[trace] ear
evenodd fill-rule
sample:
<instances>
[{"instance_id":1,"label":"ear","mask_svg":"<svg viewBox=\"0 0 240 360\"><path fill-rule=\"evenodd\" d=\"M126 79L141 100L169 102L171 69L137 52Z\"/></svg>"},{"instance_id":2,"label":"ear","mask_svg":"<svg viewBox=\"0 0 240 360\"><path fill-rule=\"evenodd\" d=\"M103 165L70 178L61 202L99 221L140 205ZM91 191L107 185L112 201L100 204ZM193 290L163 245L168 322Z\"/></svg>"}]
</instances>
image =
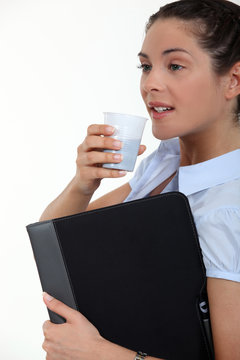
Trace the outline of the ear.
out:
<instances>
[{"instance_id":1,"label":"ear","mask_svg":"<svg viewBox=\"0 0 240 360\"><path fill-rule=\"evenodd\" d=\"M238 62L232 67L228 74L228 78L225 95L226 97L226 99L230 100L234 98L240 94L240 62Z\"/></svg>"}]
</instances>

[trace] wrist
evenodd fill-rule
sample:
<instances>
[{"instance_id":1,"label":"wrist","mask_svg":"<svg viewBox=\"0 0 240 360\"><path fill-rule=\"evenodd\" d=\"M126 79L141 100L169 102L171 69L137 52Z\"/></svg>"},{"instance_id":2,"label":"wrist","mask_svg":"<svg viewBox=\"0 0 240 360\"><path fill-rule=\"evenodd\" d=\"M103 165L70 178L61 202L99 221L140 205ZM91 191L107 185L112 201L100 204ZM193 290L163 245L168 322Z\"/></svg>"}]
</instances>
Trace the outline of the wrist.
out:
<instances>
[{"instance_id":1,"label":"wrist","mask_svg":"<svg viewBox=\"0 0 240 360\"><path fill-rule=\"evenodd\" d=\"M101 340L101 344L98 348L97 346L97 351L96 358L99 360L120 360L118 359L125 360L134 360L138 354L140 352L130 350L123 347L119 345L113 343L103 338ZM144 359L147 360L167 360L165 359L152 357L148 355L141 355L146 358Z\"/></svg>"},{"instance_id":2,"label":"wrist","mask_svg":"<svg viewBox=\"0 0 240 360\"><path fill-rule=\"evenodd\" d=\"M101 344L99 348L98 356L97 356L99 360L120 360L118 359L127 360L134 360L135 356L136 356L136 352L125 348L119 345L113 343L105 339L102 339Z\"/></svg>"},{"instance_id":3,"label":"wrist","mask_svg":"<svg viewBox=\"0 0 240 360\"><path fill-rule=\"evenodd\" d=\"M135 359L133 360L146 360L144 359L148 356L147 353L146 353L139 351L136 353Z\"/></svg>"},{"instance_id":4,"label":"wrist","mask_svg":"<svg viewBox=\"0 0 240 360\"><path fill-rule=\"evenodd\" d=\"M85 198L90 200L92 197L95 191L94 190L90 190L87 188L83 186L81 186L81 180L75 175L71 181L69 185L69 192L76 197L81 198Z\"/></svg>"}]
</instances>

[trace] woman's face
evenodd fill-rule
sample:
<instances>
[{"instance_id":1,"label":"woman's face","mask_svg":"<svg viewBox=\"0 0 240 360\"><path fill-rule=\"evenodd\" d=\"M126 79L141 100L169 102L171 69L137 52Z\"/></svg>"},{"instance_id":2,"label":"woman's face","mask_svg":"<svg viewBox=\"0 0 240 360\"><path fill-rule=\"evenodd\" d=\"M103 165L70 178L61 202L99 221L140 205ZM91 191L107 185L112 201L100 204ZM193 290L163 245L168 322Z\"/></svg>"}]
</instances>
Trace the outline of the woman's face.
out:
<instances>
[{"instance_id":1,"label":"woman's face","mask_svg":"<svg viewBox=\"0 0 240 360\"><path fill-rule=\"evenodd\" d=\"M142 69L141 86L141 93L146 106L152 120L153 133L156 138L163 139L175 137L182 137L198 133L204 133L217 126L226 115L226 101L224 95L224 81L217 77L214 73L211 66L211 60L208 54L200 48L191 32L187 31L187 27L184 28L184 23L176 19L166 19L162 20L158 20L151 26L146 35L139 57Z\"/></svg>"}]
</instances>

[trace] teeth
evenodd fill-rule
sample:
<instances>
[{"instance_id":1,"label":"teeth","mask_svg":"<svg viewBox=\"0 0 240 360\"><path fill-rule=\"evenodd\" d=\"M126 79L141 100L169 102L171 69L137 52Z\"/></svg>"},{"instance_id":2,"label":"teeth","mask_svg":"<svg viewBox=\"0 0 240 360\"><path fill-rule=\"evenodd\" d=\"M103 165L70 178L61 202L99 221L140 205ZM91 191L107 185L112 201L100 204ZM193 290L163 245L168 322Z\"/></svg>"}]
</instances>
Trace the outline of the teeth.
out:
<instances>
[{"instance_id":1,"label":"teeth","mask_svg":"<svg viewBox=\"0 0 240 360\"><path fill-rule=\"evenodd\" d=\"M172 109L173 108L165 107L154 107L155 110L160 113L161 112L167 111Z\"/></svg>"}]
</instances>

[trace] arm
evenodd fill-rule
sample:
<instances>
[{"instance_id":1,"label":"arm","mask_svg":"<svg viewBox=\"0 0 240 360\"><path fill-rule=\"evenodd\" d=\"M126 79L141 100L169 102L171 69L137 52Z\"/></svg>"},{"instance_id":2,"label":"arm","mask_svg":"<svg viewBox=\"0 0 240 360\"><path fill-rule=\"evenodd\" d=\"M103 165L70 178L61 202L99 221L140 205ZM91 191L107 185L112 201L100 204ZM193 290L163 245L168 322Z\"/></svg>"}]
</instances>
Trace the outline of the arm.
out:
<instances>
[{"instance_id":1,"label":"arm","mask_svg":"<svg viewBox=\"0 0 240 360\"><path fill-rule=\"evenodd\" d=\"M118 178L124 176L127 172L110 169L105 169L98 165L105 163L119 163L122 159L118 154L102 152L103 149L117 150L121 149L122 144L109 136L114 132L114 129L106 125L89 125L86 138L78 148L76 163L76 173L73 179L65 189L55 200L51 202L40 217L40 221L48 220L54 218L70 215L105 206L112 205L122 202L127 196L131 190L128 183L88 205L94 193L99 186L103 178ZM145 151L145 146L141 145L139 149L139 155Z\"/></svg>"},{"instance_id":2,"label":"arm","mask_svg":"<svg viewBox=\"0 0 240 360\"><path fill-rule=\"evenodd\" d=\"M74 178L70 183L64 190L54 201L50 203L41 216L40 221L51 219L74 214L99 208L117 204L123 202L130 192L132 187L127 183L122 186L103 196L89 204L91 199L92 195L85 195L85 196L78 191L78 187L75 185L76 179Z\"/></svg>"},{"instance_id":3,"label":"arm","mask_svg":"<svg viewBox=\"0 0 240 360\"><path fill-rule=\"evenodd\" d=\"M48 295L44 293L44 301L48 308L66 319L66 323L58 325L46 321L43 326L43 330L45 337L43 347L50 359L52 355L54 359L55 357L59 360L64 360L68 359L79 360L97 359L102 360L134 360L136 352L115 344L103 338L95 327L80 313ZM212 278L208 278L207 283L214 345L215 353L215 360L240 360L240 283L226 280ZM148 355L147 360L158 360ZM140 350L144 351L144 349L136 349L136 351Z\"/></svg>"},{"instance_id":4,"label":"arm","mask_svg":"<svg viewBox=\"0 0 240 360\"><path fill-rule=\"evenodd\" d=\"M70 360L90 360L94 359L103 360L135 360L136 352L113 343L103 338L95 327L79 312L69 307L45 293L44 294L44 301L48 308L62 316L68 321L63 324L53 324L48 320L43 325L43 330L45 338L42 348L47 352L47 359ZM165 360L163 359L159 359L148 356L146 360ZM137 351L143 349L135 349Z\"/></svg>"},{"instance_id":5,"label":"arm","mask_svg":"<svg viewBox=\"0 0 240 360\"><path fill-rule=\"evenodd\" d=\"M215 356L215 360L240 360L240 283L232 281L213 278L208 278L207 283L208 295L211 319Z\"/></svg>"},{"instance_id":6,"label":"arm","mask_svg":"<svg viewBox=\"0 0 240 360\"><path fill-rule=\"evenodd\" d=\"M129 194L131 192L131 188L128 182L122 186L110 192L98 199L94 201L89 204L86 210L92 210L104 207L118 204L123 202Z\"/></svg>"}]
</instances>

